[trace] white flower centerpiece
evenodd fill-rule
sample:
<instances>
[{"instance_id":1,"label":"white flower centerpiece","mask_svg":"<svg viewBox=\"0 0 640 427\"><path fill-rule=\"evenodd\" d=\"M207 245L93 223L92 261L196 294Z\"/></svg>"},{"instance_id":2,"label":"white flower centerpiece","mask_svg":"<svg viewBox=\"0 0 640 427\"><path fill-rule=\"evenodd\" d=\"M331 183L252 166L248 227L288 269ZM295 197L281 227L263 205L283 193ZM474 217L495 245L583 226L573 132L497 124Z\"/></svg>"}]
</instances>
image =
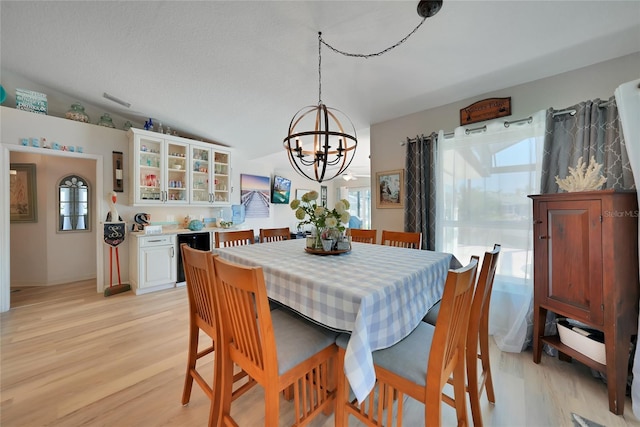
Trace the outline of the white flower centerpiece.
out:
<instances>
[{"instance_id":1,"label":"white flower centerpiece","mask_svg":"<svg viewBox=\"0 0 640 427\"><path fill-rule=\"evenodd\" d=\"M348 210L350 206L349 202L344 199L337 202L334 209L330 210L322 206L317 203L318 195L318 191L311 191L304 194L300 200L294 199L290 204L291 209L295 211L295 215L297 219L301 220L298 224L298 229L305 225L309 224L313 226L312 237L307 239L307 246L316 249L323 249L322 239L328 245L327 241L331 241L330 250L340 249L345 240L344 232L346 228L344 224L348 223L350 216ZM342 247L342 249L348 249L348 247Z\"/></svg>"}]
</instances>

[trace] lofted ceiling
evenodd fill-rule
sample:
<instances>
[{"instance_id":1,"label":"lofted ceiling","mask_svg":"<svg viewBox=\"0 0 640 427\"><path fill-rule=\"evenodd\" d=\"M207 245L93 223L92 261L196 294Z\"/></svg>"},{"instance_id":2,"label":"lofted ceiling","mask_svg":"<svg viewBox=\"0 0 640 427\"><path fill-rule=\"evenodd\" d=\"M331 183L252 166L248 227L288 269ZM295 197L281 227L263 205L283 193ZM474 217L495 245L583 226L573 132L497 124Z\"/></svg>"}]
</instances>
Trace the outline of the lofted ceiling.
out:
<instances>
[{"instance_id":1,"label":"lofted ceiling","mask_svg":"<svg viewBox=\"0 0 640 427\"><path fill-rule=\"evenodd\" d=\"M1 69L142 124L148 116L183 132L236 148L246 157L286 164L282 143L293 115L302 107L318 103L318 30L329 44L343 51L365 54L381 51L402 39L421 22L415 1L0 1ZM362 142L353 173L367 172L369 125L640 51L640 1L479 1L444 0L443 8L403 44L381 56L365 59L344 56L322 47L322 102L344 112L352 119ZM128 109L102 97L104 92L132 104Z\"/></svg>"}]
</instances>

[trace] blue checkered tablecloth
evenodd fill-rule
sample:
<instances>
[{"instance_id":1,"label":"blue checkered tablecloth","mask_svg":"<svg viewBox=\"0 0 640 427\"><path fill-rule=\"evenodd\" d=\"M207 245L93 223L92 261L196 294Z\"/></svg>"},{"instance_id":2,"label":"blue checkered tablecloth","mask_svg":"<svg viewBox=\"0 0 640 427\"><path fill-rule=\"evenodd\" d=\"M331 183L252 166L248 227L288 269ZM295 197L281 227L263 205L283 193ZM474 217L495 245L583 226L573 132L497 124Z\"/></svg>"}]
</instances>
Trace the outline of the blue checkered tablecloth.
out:
<instances>
[{"instance_id":1,"label":"blue checkered tablecloth","mask_svg":"<svg viewBox=\"0 0 640 427\"><path fill-rule=\"evenodd\" d=\"M351 336L346 349L344 370L352 389L359 401L364 400L375 384L375 373L372 358L373 351L391 346L405 337L417 326L430 307L441 298L448 269L459 267L459 263L452 254L352 242L352 251L344 254L322 256L304 252L305 238L285 241L212 249L223 258L242 265L263 267L268 296L309 318L330 328L350 332Z\"/></svg>"}]
</instances>

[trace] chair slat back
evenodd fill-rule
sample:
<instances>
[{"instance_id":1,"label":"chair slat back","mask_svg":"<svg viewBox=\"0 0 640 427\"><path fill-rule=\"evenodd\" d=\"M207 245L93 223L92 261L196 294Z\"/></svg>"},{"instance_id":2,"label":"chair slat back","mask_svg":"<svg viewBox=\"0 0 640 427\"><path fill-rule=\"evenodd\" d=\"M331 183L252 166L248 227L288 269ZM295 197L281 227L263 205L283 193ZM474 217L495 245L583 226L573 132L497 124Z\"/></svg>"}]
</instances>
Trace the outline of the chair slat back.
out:
<instances>
[{"instance_id":1,"label":"chair slat back","mask_svg":"<svg viewBox=\"0 0 640 427\"><path fill-rule=\"evenodd\" d=\"M501 247L499 244L495 244L493 250L485 252L481 269L479 273L476 287L470 311L467 348L477 353L478 340L480 332L484 326L488 329L489 307L493 283L495 275L499 254Z\"/></svg>"},{"instance_id":2,"label":"chair slat back","mask_svg":"<svg viewBox=\"0 0 640 427\"><path fill-rule=\"evenodd\" d=\"M285 240L289 240L291 235L290 231L288 227L284 227L281 228L260 229L259 239L260 243L270 242L277 241Z\"/></svg>"},{"instance_id":3,"label":"chair slat back","mask_svg":"<svg viewBox=\"0 0 640 427\"><path fill-rule=\"evenodd\" d=\"M215 232L215 248L225 247L238 246L249 244L253 244L255 239L253 230L236 230L238 231Z\"/></svg>"},{"instance_id":4,"label":"chair slat back","mask_svg":"<svg viewBox=\"0 0 640 427\"><path fill-rule=\"evenodd\" d=\"M470 263L465 267L455 270L450 270L447 276L437 323L431 348L428 363L426 386L427 400L432 399L440 400L443 387L447 382L456 366L464 357L470 306L472 299L476 277L478 261L479 257L473 256Z\"/></svg>"},{"instance_id":5,"label":"chair slat back","mask_svg":"<svg viewBox=\"0 0 640 427\"><path fill-rule=\"evenodd\" d=\"M377 237L377 230L373 229L374 230L363 229L347 228L348 232L353 242L357 242L375 244Z\"/></svg>"},{"instance_id":6,"label":"chair slat back","mask_svg":"<svg viewBox=\"0 0 640 427\"><path fill-rule=\"evenodd\" d=\"M422 243L422 232L401 232L395 231L383 230L382 233L381 244L386 245L398 247L410 248L417 249L421 249Z\"/></svg>"},{"instance_id":7,"label":"chair slat back","mask_svg":"<svg viewBox=\"0 0 640 427\"><path fill-rule=\"evenodd\" d=\"M264 274L261 267L246 267L215 257L214 261L217 284L217 292L221 315L224 320L222 327L223 342L229 343L229 355L232 361L238 365L260 383L270 371L277 373L277 359L275 349L275 341L264 279Z\"/></svg>"},{"instance_id":8,"label":"chair slat back","mask_svg":"<svg viewBox=\"0 0 640 427\"><path fill-rule=\"evenodd\" d=\"M209 332L211 337L215 336L215 329L216 323L215 312L215 308L213 276L208 259L211 254L209 251L205 251L194 249L183 243L181 247L190 312L199 327Z\"/></svg>"}]
</instances>

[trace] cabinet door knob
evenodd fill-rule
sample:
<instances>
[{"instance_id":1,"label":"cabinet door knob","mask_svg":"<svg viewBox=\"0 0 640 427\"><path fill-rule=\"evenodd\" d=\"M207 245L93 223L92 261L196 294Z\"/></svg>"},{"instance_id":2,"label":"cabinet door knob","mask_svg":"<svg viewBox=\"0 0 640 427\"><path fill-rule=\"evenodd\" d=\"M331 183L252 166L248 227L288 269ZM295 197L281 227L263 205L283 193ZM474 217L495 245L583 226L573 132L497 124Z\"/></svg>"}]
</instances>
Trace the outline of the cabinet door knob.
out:
<instances>
[{"instance_id":1,"label":"cabinet door knob","mask_svg":"<svg viewBox=\"0 0 640 427\"><path fill-rule=\"evenodd\" d=\"M549 238L548 236L544 236L542 235L538 237L540 240L544 240Z\"/></svg>"}]
</instances>

